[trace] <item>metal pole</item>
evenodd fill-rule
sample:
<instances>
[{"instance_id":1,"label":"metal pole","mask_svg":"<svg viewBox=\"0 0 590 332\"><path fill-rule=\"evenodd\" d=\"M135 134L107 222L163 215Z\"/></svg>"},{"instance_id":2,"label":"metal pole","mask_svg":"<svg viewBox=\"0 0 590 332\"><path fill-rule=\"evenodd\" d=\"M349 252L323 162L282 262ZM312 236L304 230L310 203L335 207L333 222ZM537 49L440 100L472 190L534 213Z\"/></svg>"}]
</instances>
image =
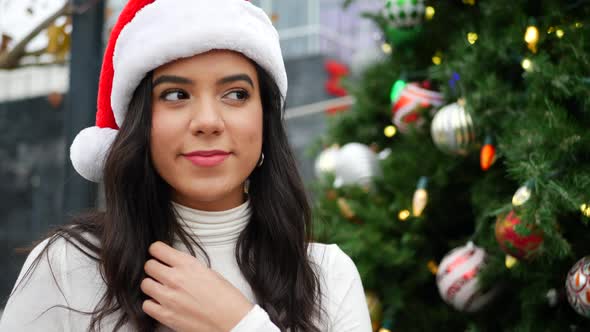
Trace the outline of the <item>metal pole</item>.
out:
<instances>
[{"instance_id":1,"label":"metal pole","mask_svg":"<svg viewBox=\"0 0 590 332\"><path fill-rule=\"evenodd\" d=\"M104 17L104 1L82 0L72 0L73 4L78 11L74 10L70 70L70 81L64 121L64 132L66 140L66 165L65 169L63 213L64 216L90 208L95 205L97 186L81 177L73 168L69 159L69 149L73 140L80 130L93 125L95 120L98 80L101 64L103 23Z\"/></svg>"}]
</instances>

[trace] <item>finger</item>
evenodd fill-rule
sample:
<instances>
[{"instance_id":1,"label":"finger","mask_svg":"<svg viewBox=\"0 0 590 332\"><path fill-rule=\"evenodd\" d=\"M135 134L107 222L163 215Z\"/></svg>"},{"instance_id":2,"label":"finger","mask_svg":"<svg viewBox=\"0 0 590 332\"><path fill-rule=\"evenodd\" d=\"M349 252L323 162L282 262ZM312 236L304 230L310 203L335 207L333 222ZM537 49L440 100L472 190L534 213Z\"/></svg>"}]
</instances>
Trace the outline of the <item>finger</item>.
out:
<instances>
[{"instance_id":1,"label":"finger","mask_svg":"<svg viewBox=\"0 0 590 332\"><path fill-rule=\"evenodd\" d=\"M155 259L149 259L144 265L144 269L147 275L159 282L165 285L170 286L174 284L172 276L174 275L174 269L160 262Z\"/></svg>"},{"instance_id":2,"label":"finger","mask_svg":"<svg viewBox=\"0 0 590 332\"><path fill-rule=\"evenodd\" d=\"M188 259L193 257L172 247L160 241L157 241L150 245L148 250L151 255L169 266L173 267L181 265L187 262Z\"/></svg>"},{"instance_id":3,"label":"finger","mask_svg":"<svg viewBox=\"0 0 590 332\"><path fill-rule=\"evenodd\" d=\"M149 299L144 301L142 305L142 309L145 313L158 321L163 324L170 327L172 324L172 313L164 307L151 299Z\"/></svg>"},{"instance_id":4,"label":"finger","mask_svg":"<svg viewBox=\"0 0 590 332\"><path fill-rule=\"evenodd\" d=\"M146 278L141 281L140 287L141 291L156 301L160 304L165 304L170 296L169 291L165 286L150 278Z\"/></svg>"}]
</instances>

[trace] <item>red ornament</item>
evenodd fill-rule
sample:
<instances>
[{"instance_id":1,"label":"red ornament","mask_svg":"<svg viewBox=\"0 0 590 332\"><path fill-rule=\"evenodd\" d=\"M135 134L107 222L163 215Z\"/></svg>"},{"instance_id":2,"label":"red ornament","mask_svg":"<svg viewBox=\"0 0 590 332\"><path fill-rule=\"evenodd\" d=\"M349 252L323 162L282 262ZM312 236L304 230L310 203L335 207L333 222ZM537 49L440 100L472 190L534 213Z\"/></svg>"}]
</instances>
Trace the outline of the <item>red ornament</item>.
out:
<instances>
[{"instance_id":1,"label":"red ornament","mask_svg":"<svg viewBox=\"0 0 590 332\"><path fill-rule=\"evenodd\" d=\"M349 74L349 70L347 66L337 61L333 60L327 60L325 63L325 69L329 76L329 77L325 84L325 88L327 93L331 95L340 97L348 95L348 93L345 88L341 86L341 79Z\"/></svg>"},{"instance_id":2,"label":"red ornament","mask_svg":"<svg viewBox=\"0 0 590 332\"><path fill-rule=\"evenodd\" d=\"M533 225L525 225L514 211L510 211L506 216L502 215L498 217L495 227L495 233L497 241L504 252L519 259L533 258L543 241L543 232Z\"/></svg>"},{"instance_id":3,"label":"red ornament","mask_svg":"<svg viewBox=\"0 0 590 332\"><path fill-rule=\"evenodd\" d=\"M407 132L409 126L412 125L418 127L424 123L424 119L422 116L422 111L443 105L444 100L443 95L435 91L429 90L422 87L417 83L410 83L405 86L396 102L393 104L392 111L392 121L398 128L402 132Z\"/></svg>"}]
</instances>

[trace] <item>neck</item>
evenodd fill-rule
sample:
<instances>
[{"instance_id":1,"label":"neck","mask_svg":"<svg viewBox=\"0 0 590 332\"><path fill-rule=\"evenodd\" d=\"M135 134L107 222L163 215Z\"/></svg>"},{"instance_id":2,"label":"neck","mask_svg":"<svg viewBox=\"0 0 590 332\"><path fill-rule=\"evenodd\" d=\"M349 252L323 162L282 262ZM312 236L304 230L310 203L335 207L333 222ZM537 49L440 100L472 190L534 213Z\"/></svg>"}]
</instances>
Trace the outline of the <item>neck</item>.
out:
<instances>
[{"instance_id":1,"label":"neck","mask_svg":"<svg viewBox=\"0 0 590 332\"><path fill-rule=\"evenodd\" d=\"M251 214L250 203L246 199L243 203L230 209L219 211L208 211L196 209L174 202L172 203L178 218L181 225L187 233L195 237L198 243L206 247L225 245L235 245L240 234L248 224Z\"/></svg>"},{"instance_id":2,"label":"neck","mask_svg":"<svg viewBox=\"0 0 590 332\"><path fill-rule=\"evenodd\" d=\"M205 201L201 201L195 200L175 192L172 197L173 202L195 210L216 212L229 210L233 208L241 205L248 200L247 194L244 192L244 187L239 187L233 192L226 196L221 199L215 200Z\"/></svg>"}]
</instances>

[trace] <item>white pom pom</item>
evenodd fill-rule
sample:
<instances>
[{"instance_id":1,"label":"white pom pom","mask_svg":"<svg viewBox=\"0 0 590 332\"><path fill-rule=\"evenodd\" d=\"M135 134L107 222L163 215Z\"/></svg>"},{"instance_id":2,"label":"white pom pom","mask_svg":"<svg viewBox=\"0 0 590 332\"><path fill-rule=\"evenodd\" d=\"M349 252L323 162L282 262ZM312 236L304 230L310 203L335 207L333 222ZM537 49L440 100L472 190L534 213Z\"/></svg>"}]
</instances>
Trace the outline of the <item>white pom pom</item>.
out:
<instances>
[{"instance_id":1,"label":"white pom pom","mask_svg":"<svg viewBox=\"0 0 590 332\"><path fill-rule=\"evenodd\" d=\"M100 128L95 126L84 129L76 136L70 148L70 157L73 167L81 176L90 181L99 182L102 180L105 158L118 132L119 131L109 128Z\"/></svg>"}]
</instances>

